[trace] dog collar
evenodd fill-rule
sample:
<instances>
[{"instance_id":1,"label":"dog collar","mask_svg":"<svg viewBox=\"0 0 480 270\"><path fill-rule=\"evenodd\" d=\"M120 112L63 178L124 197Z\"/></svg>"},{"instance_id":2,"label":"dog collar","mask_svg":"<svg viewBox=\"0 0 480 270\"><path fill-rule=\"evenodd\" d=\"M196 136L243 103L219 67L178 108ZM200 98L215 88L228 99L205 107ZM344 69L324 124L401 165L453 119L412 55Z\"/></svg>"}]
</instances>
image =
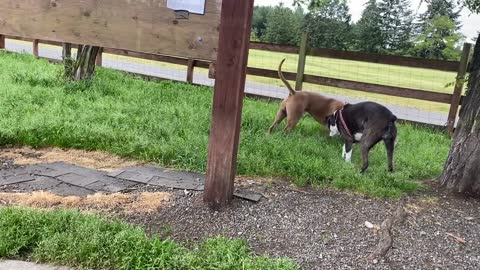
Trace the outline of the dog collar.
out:
<instances>
[{"instance_id":1,"label":"dog collar","mask_svg":"<svg viewBox=\"0 0 480 270\"><path fill-rule=\"evenodd\" d=\"M339 109L339 114L340 122L342 126L342 127L350 138L353 138L353 136L352 136L350 131L347 126L343 116L343 107L340 111Z\"/></svg>"}]
</instances>

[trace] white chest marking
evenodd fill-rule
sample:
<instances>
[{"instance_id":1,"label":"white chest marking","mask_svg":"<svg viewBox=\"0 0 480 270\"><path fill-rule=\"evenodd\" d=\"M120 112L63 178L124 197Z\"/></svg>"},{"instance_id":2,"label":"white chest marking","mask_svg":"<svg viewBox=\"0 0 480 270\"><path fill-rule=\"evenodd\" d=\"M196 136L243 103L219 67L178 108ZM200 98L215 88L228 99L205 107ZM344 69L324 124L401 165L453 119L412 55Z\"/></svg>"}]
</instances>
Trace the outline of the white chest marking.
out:
<instances>
[{"instance_id":1,"label":"white chest marking","mask_svg":"<svg viewBox=\"0 0 480 270\"><path fill-rule=\"evenodd\" d=\"M356 133L354 134L354 138L356 141L360 141L363 135L362 133Z\"/></svg>"},{"instance_id":2,"label":"white chest marking","mask_svg":"<svg viewBox=\"0 0 480 270\"><path fill-rule=\"evenodd\" d=\"M353 152L353 148L348 152L346 153L345 157L345 161L349 163L351 162L352 152Z\"/></svg>"},{"instance_id":3,"label":"white chest marking","mask_svg":"<svg viewBox=\"0 0 480 270\"><path fill-rule=\"evenodd\" d=\"M346 152L346 146L344 143L343 147L342 156L343 159L344 157L345 161L350 163L351 161L352 154L353 148L348 152Z\"/></svg>"}]
</instances>

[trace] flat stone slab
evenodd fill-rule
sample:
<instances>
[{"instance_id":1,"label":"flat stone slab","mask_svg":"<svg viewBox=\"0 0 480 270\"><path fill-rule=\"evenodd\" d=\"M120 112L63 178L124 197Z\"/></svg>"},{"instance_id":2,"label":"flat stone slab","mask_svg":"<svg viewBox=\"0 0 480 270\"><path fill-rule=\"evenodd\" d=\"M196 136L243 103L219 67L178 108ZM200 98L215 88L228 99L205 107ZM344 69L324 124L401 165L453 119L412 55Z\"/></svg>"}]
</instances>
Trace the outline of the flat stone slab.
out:
<instances>
[{"instance_id":1,"label":"flat stone slab","mask_svg":"<svg viewBox=\"0 0 480 270\"><path fill-rule=\"evenodd\" d=\"M170 188L188 190L202 191L204 189L204 185L202 182L190 179L180 180L179 180L168 178L158 176L154 176L148 183L150 185L160 186Z\"/></svg>"},{"instance_id":2,"label":"flat stone slab","mask_svg":"<svg viewBox=\"0 0 480 270\"><path fill-rule=\"evenodd\" d=\"M96 193L95 191L80 187L71 185L64 183L62 183L57 186L53 188L49 191L57 195L64 196L75 196L84 197L90 195L92 195Z\"/></svg>"},{"instance_id":3,"label":"flat stone slab","mask_svg":"<svg viewBox=\"0 0 480 270\"><path fill-rule=\"evenodd\" d=\"M260 201L260 200L263 196L262 194L254 192L243 190L238 191L234 192L234 196L236 197L250 201L256 202Z\"/></svg>"},{"instance_id":4,"label":"flat stone slab","mask_svg":"<svg viewBox=\"0 0 480 270\"><path fill-rule=\"evenodd\" d=\"M82 175L75 173L68 173L57 177L57 179L66 183L77 186L84 187L98 181L97 177L90 177L83 175Z\"/></svg>"},{"instance_id":5,"label":"flat stone slab","mask_svg":"<svg viewBox=\"0 0 480 270\"><path fill-rule=\"evenodd\" d=\"M35 180L35 178L29 174L27 173L23 174L15 175L3 176L0 179L0 185L7 185L20 183L30 181Z\"/></svg>"},{"instance_id":6,"label":"flat stone slab","mask_svg":"<svg viewBox=\"0 0 480 270\"><path fill-rule=\"evenodd\" d=\"M4 261L0 261L0 270L68 270L71 269L66 267L62 267L43 265L37 264L29 262L17 261L11 260L8 260Z\"/></svg>"},{"instance_id":7,"label":"flat stone slab","mask_svg":"<svg viewBox=\"0 0 480 270\"><path fill-rule=\"evenodd\" d=\"M138 184L139 183L119 179L110 177L107 177L86 186L84 187L92 190L99 191L109 193L117 193L123 191L132 187Z\"/></svg>"},{"instance_id":8,"label":"flat stone slab","mask_svg":"<svg viewBox=\"0 0 480 270\"><path fill-rule=\"evenodd\" d=\"M55 194L63 196L85 196L93 194L97 192L110 193L114 193L121 192L138 185L148 185L176 189L198 191L204 191L205 176L199 173L182 171L169 170L156 167L130 167L111 173L95 170L61 162L55 162L55 163L32 165L11 170L0 171L0 186L7 186L12 185L13 188L29 192L34 191L49 191ZM257 202L263 197L261 193L250 190L239 189L235 191L234 196L251 201Z\"/></svg>"},{"instance_id":9,"label":"flat stone slab","mask_svg":"<svg viewBox=\"0 0 480 270\"><path fill-rule=\"evenodd\" d=\"M57 186L62 183L62 182L54 178L42 176L36 176L35 180L22 183L18 185L18 188L22 190L29 191L46 191L51 190Z\"/></svg>"}]
</instances>

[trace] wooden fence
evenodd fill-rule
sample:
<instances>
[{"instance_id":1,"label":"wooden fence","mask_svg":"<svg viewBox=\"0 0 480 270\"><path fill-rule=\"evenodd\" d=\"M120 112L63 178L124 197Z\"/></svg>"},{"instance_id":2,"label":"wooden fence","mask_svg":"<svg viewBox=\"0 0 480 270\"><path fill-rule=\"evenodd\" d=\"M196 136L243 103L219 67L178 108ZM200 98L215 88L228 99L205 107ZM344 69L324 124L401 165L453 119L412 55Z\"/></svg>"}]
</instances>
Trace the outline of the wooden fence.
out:
<instances>
[{"instance_id":1,"label":"wooden fence","mask_svg":"<svg viewBox=\"0 0 480 270\"><path fill-rule=\"evenodd\" d=\"M297 73L285 72L285 77L289 80L296 81L295 89L301 90L304 82L309 83L391 96L407 98L441 103L450 104L447 126L449 133L453 132L458 109L462 101L462 92L464 85L464 81L468 68L468 61L472 45L466 42L463 47L463 53L460 61L448 61L365 53L361 52L344 51L307 47L307 36L303 35L300 47L270 44L257 42L251 42L250 49L299 54ZM444 71L457 72L455 87L451 94L408 88L382 85L313 75L304 73L306 55L330 58L409 67ZM118 49L104 48L102 53L131 57L187 66L187 74L186 81L192 84L194 67L210 69L209 76L214 77L214 66L212 62L199 59L190 59ZM28 41L32 43L33 54L38 57L38 49L39 43L62 46L62 42L45 40L34 40L20 37L6 36L0 35L0 49L5 47L5 38ZM277 79L278 75L276 70L248 67L247 74L251 75ZM101 53L96 64L101 65Z\"/></svg>"}]
</instances>

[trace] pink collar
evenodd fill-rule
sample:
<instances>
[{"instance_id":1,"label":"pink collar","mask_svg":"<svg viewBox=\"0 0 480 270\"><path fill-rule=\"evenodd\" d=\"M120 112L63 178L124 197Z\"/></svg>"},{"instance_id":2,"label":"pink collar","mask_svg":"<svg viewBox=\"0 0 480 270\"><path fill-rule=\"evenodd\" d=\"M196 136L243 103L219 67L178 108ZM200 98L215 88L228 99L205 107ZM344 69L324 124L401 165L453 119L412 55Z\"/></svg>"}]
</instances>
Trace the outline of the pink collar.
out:
<instances>
[{"instance_id":1,"label":"pink collar","mask_svg":"<svg viewBox=\"0 0 480 270\"><path fill-rule=\"evenodd\" d=\"M353 136L352 136L350 131L347 126L343 117L342 111L343 113L343 108L339 111L340 121L342 125L342 127L350 138L353 138Z\"/></svg>"}]
</instances>

